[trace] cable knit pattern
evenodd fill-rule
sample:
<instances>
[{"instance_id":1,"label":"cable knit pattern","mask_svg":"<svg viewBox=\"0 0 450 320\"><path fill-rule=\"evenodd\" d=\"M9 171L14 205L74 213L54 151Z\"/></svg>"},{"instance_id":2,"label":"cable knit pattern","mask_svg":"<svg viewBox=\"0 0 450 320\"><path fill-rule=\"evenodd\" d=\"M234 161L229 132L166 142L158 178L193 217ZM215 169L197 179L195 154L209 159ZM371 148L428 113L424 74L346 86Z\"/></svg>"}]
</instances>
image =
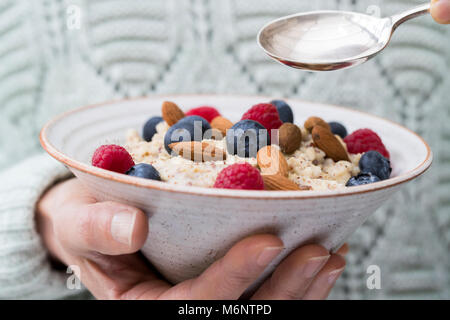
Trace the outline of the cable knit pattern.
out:
<instances>
[{"instance_id":1,"label":"cable knit pattern","mask_svg":"<svg viewBox=\"0 0 450 320\"><path fill-rule=\"evenodd\" d=\"M101 0L0 0L0 154L0 167L4 170L0 192L0 239L4 244L0 250L0 297L32 297L34 293L45 292L47 298L70 296L63 286L65 276L52 271L34 228L33 217L35 202L46 187L65 173L39 156L10 170L13 161L27 158L40 151L37 136L40 128L51 116L78 106L113 99L153 94L186 93L223 93L264 94L276 97L294 97L315 101L344 105L387 117L403 124L422 135L430 142L436 157L434 168L422 178L411 184L375 214L350 240L351 252L348 258L348 267L332 293L332 298L378 299L385 298L450 298L450 195L450 104L448 99L450 55L450 28L435 24L429 16L413 20L398 29L389 48L373 60L357 68L333 73L306 73L280 66L267 58L258 47L255 40L258 29L271 19L296 12L318 9L335 9L374 13L380 8L383 16L396 13L426 0ZM368 265L379 265L382 273L382 290L368 290L366 286ZM68 5L77 5L82 11L82 29L72 31L66 27Z\"/></svg>"},{"instance_id":2,"label":"cable knit pattern","mask_svg":"<svg viewBox=\"0 0 450 320\"><path fill-rule=\"evenodd\" d=\"M17 166L0 175L1 184L0 189L0 241L1 245L0 250L0 298L37 298L41 299L60 298L74 294L74 292L67 289L65 285L67 277L52 270L47 260L47 253L36 231L34 215L35 204L42 194L51 184L60 179L71 176L65 167L54 160L44 155L40 155L31 158Z\"/></svg>"}]
</instances>

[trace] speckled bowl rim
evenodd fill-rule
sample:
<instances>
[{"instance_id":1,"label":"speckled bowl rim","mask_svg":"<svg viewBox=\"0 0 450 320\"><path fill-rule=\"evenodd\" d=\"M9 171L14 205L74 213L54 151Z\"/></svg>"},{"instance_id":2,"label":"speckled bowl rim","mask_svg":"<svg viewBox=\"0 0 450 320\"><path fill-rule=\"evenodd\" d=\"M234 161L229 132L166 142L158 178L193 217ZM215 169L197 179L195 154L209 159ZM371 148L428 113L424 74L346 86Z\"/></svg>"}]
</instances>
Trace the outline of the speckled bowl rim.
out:
<instances>
[{"instance_id":1,"label":"speckled bowl rim","mask_svg":"<svg viewBox=\"0 0 450 320\"><path fill-rule=\"evenodd\" d=\"M418 177L427 171L430 167L433 161L433 154L429 145L423 138L413 131L399 124L389 120L357 110L328 104L318 103L295 99L286 99L291 102L304 103L315 105L319 107L324 106L348 111L370 117L390 123L416 136L423 144L427 150L427 155L424 161L414 169L393 178L372 184L361 186L329 191L257 191L220 189L175 185L162 182L135 178L94 167L90 165L73 159L66 155L51 144L47 136L49 129L59 121L75 113L81 112L87 109L101 107L112 104L144 100L150 100L151 98L172 100L197 97L210 98L220 97L224 98L228 97L233 98L253 98L257 101L271 101L271 97L255 95L231 95L191 94L170 94L166 95L157 95L128 99L114 100L82 107L68 111L50 120L42 129L39 136L41 145L47 153L70 168L101 178L142 188L179 193L190 195L205 196L223 198L258 199L264 200L291 199L303 199L328 198L357 195L391 188L410 181Z\"/></svg>"}]
</instances>

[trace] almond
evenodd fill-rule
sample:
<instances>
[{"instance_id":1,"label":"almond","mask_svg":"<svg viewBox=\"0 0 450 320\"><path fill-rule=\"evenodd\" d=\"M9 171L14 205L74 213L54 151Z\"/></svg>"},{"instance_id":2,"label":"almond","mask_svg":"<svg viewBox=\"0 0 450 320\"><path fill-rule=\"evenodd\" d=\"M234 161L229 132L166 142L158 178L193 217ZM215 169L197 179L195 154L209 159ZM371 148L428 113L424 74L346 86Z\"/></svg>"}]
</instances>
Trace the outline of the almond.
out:
<instances>
[{"instance_id":1,"label":"almond","mask_svg":"<svg viewBox=\"0 0 450 320\"><path fill-rule=\"evenodd\" d=\"M263 175L275 175L277 174L286 177L288 176L289 168L288 164L284 156L280 150L278 146L273 145L271 146L267 146L259 150L257 157L257 163L260 168Z\"/></svg>"},{"instance_id":2,"label":"almond","mask_svg":"<svg viewBox=\"0 0 450 320\"><path fill-rule=\"evenodd\" d=\"M304 125L305 129L306 129L310 132L312 132L313 128L316 126L320 126L330 131L331 131L331 128L328 123L321 118L317 117L311 117L307 119Z\"/></svg>"},{"instance_id":3,"label":"almond","mask_svg":"<svg viewBox=\"0 0 450 320\"><path fill-rule=\"evenodd\" d=\"M167 101L163 103L162 108L162 116L165 122L170 126L172 126L185 117L184 113L175 103Z\"/></svg>"},{"instance_id":4,"label":"almond","mask_svg":"<svg viewBox=\"0 0 450 320\"><path fill-rule=\"evenodd\" d=\"M347 152L348 152L348 150L347 146L342 138L343 137L339 137L341 136L335 134L335 136Z\"/></svg>"},{"instance_id":5,"label":"almond","mask_svg":"<svg viewBox=\"0 0 450 320\"><path fill-rule=\"evenodd\" d=\"M264 184L266 190L277 191L304 191L311 190L311 187L307 186L298 186L297 184L286 177L279 175L263 175Z\"/></svg>"},{"instance_id":6,"label":"almond","mask_svg":"<svg viewBox=\"0 0 450 320\"><path fill-rule=\"evenodd\" d=\"M213 143L192 141L185 142L173 143L169 145L173 152L179 155L188 160L197 162L218 161L222 161L226 159L226 152L222 149L216 147Z\"/></svg>"},{"instance_id":7,"label":"almond","mask_svg":"<svg viewBox=\"0 0 450 320\"><path fill-rule=\"evenodd\" d=\"M223 117L219 116L215 118L214 118L212 122L211 123L211 127L218 130L223 134L221 135L226 136L227 132L227 130L232 128L233 124L231 121Z\"/></svg>"},{"instance_id":8,"label":"almond","mask_svg":"<svg viewBox=\"0 0 450 320\"><path fill-rule=\"evenodd\" d=\"M297 150L300 146L302 141L302 133L299 127L291 123L284 123L279 129L279 144L281 151L287 154L291 154Z\"/></svg>"},{"instance_id":9,"label":"almond","mask_svg":"<svg viewBox=\"0 0 450 320\"><path fill-rule=\"evenodd\" d=\"M313 128L312 135L313 139L316 146L323 151L324 151L327 156L337 162L343 160L350 161L348 154L344 147L341 143L331 131L326 129L321 126L316 126Z\"/></svg>"}]
</instances>

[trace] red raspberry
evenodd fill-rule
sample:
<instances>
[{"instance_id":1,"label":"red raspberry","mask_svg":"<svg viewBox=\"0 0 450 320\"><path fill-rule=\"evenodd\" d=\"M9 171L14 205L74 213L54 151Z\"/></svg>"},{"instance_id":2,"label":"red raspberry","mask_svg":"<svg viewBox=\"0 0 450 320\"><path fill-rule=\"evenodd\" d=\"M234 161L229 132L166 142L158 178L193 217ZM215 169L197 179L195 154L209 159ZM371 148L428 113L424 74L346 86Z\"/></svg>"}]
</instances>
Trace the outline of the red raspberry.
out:
<instances>
[{"instance_id":1,"label":"red raspberry","mask_svg":"<svg viewBox=\"0 0 450 320\"><path fill-rule=\"evenodd\" d=\"M231 189L254 190L264 190L264 183L261 175L259 171L247 163L242 164L235 164L228 167L221 171L218 176L215 183L214 188Z\"/></svg>"},{"instance_id":2,"label":"red raspberry","mask_svg":"<svg viewBox=\"0 0 450 320\"><path fill-rule=\"evenodd\" d=\"M377 151L389 160L390 155L378 134L373 131L369 129L360 129L345 138L344 141L346 143L349 153L355 154L368 152L369 151Z\"/></svg>"},{"instance_id":3,"label":"red raspberry","mask_svg":"<svg viewBox=\"0 0 450 320\"><path fill-rule=\"evenodd\" d=\"M120 146L116 145L103 145L96 150L92 158L92 165L103 169L123 174L127 172L130 168L134 166L135 164L131 156L126 149Z\"/></svg>"},{"instance_id":4,"label":"red raspberry","mask_svg":"<svg viewBox=\"0 0 450 320\"><path fill-rule=\"evenodd\" d=\"M258 122L262 125L268 130L270 135L272 129L279 129L283 123L280 119L279 114L277 109L274 105L270 104L260 104L253 106L250 110L246 112L242 118L242 120L252 120Z\"/></svg>"},{"instance_id":5,"label":"red raspberry","mask_svg":"<svg viewBox=\"0 0 450 320\"><path fill-rule=\"evenodd\" d=\"M211 123L213 119L221 115L215 108L207 106L203 106L201 107L196 108L189 110L186 114L186 116L198 116L202 117L206 120Z\"/></svg>"}]
</instances>

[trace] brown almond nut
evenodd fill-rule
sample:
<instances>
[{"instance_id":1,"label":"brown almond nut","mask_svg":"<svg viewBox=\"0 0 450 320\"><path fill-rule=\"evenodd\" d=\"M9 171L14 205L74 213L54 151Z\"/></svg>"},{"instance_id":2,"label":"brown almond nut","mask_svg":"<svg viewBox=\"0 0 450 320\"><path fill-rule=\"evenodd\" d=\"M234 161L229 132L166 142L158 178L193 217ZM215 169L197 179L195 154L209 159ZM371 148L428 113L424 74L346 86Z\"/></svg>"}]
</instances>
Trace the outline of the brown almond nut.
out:
<instances>
[{"instance_id":1,"label":"brown almond nut","mask_svg":"<svg viewBox=\"0 0 450 320\"><path fill-rule=\"evenodd\" d=\"M347 152L348 154L348 148L341 136L335 134L335 136Z\"/></svg>"},{"instance_id":2,"label":"brown almond nut","mask_svg":"<svg viewBox=\"0 0 450 320\"><path fill-rule=\"evenodd\" d=\"M275 191L304 191L311 190L311 187L307 186L300 186L286 177L279 175L263 175L262 177L264 182L265 188L266 190Z\"/></svg>"},{"instance_id":3,"label":"brown almond nut","mask_svg":"<svg viewBox=\"0 0 450 320\"><path fill-rule=\"evenodd\" d=\"M290 123L284 123L279 129L279 145L282 152L287 154L291 154L300 148L302 140L302 133L299 127L294 124Z\"/></svg>"},{"instance_id":4,"label":"brown almond nut","mask_svg":"<svg viewBox=\"0 0 450 320\"><path fill-rule=\"evenodd\" d=\"M169 145L169 146L175 154L177 154L185 159L190 160L196 162L219 161L224 161L226 158L226 152L222 149L217 147L212 143L192 141L193 142L187 141L189 142L185 142L173 143Z\"/></svg>"},{"instance_id":5,"label":"brown almond nut","mask_svg":"<svg viewBox=\"0 0 450 320\"><path fill-rule=\"evenodd\" d=\"M272 145L274 146L267 146L260 149L257 155L257 163L260 168L263 175L275 175L277 174L286 177L288 176L289 168L288 164L284 156L280 150L278 146Z\"/></svg>"},{"instance_id":6,"label":"brown almond nut","mask_svg":"<svg viewBox=\"0 0 450 320\"><path fill-rule=\"evenodd\" d=\"M328 123L321 118L317 117L311 117L307 119L304 125L305 129L306 129L310 132L312 132L312 131L315 126L321 126L326 129L330 131L331 131L331 128Z\"/></svg>"},{"instance_id":7,"label":"brown almond nut","mask_svg":"<svg viewBox=\"0 0 450 320\"><path fill-rule=\"evenodd\" d=\"M172 126L185 117L184 113L175 103L167 101L163 103L162 108L162 116L165 122L170 126Z\"/></svg>"},{"instance_id":8,"label":"brown almond nut","mask_svg":"<svg viewBox=\"0 0 450 320\"><path fill-rule=\"evenodd\" d=\"M211 127L218 130L223 134L221 135L226 136L228 130L232 128L233 124L231 121L223 117L219 116L215 118L214 118L211 123Z\"/></svg>"},{"instance_id":9,"label":"brown almond nut","mask_svg":"<svg viewBox=\"0 0 450 320\"><path fill-rule=\"evenodd\" d=\"M324 151L327 156L337 162L343 160L350 161L348 154L344 147L341 143L335 136L332 132L320 126L315 126L312 132L312 137L316 146L323 151Z\"/></svg>"}]
</instances>

